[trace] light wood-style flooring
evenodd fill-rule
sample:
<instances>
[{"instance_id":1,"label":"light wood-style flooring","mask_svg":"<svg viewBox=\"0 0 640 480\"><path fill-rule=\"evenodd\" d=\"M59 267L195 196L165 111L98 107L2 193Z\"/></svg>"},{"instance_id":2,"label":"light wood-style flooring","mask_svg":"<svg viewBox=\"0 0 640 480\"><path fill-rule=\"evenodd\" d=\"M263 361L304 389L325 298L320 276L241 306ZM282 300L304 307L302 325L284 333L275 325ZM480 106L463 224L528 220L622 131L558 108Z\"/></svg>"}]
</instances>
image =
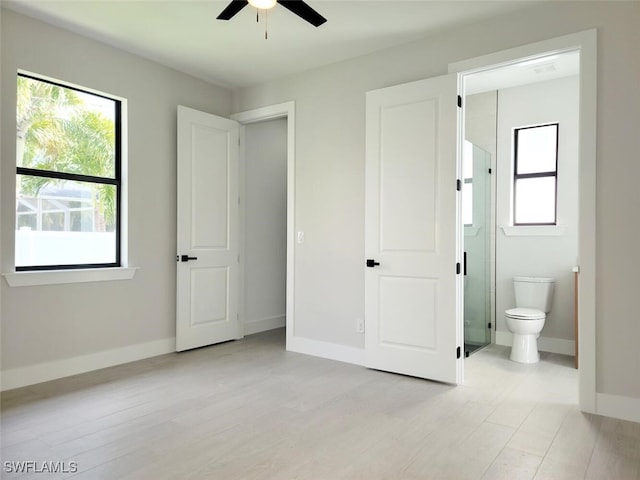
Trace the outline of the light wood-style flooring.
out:
<instances>
[{"instance_id":1,"label":"light wood-style flooring","mask_svg":"<svg viewBox=\"0 0 640 480\"><path fill-rule=\"evenodd\" d=\"M546 479L640 480L640 424L580 413L577 406L577 373L570 358L546 353L538 365L522 365L508 361L509 349L492 345L466 359L466 384L456 387L367 369L361 367L288 352L284 349L284 330L277 330L247 337L243 340L178 354L172 354L6 392L2 395L1 436L3 478L40 479L62 478L124 480L136 479L289 480ZM5 463L23 460L76 462L77 473L7 473Z\"/></svg>"}]
</instances>

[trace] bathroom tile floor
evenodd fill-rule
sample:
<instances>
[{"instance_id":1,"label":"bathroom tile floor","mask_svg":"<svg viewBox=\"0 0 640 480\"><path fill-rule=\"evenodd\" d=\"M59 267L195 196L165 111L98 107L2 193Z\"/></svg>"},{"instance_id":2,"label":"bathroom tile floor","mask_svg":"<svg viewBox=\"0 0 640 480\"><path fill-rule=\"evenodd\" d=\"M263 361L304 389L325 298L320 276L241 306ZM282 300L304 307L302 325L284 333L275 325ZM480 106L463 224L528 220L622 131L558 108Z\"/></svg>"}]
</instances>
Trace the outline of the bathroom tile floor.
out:
<instances>
[{"instance_id":1,"label":"bathroom tile floor","mask_svg":"<svg viewBox=\"0 0 640 480\"><path fill-rule=\"evenodd\" d=\"M467 357L476 352L480 349L484 347L486 345L471 343L465 342L464 345L465 356Z\"/></svg>"},{"instance_id":2,"label":"bathroom tile floor","mask_svg":"<svg viewBox=\"0 0 640 480\"><path fill-rule=\"evenodd\" d=\"M40 479L58 478L123 480L128 479L302 480L533 479L593 479L640 480L640 424L580 413L577 406L577 373L570 357L543 353L541 363L526 366L508 361L509 348L491 345L465 360L466 383L458 387L375 371L361 367L284 351L284 330L278 330L211 347L159 357L2 393L1 411L3 478ZM64 461L69 473L9 473L7 467L31 459L41 471L43 462Z\"/></svg>"}]
</instances>

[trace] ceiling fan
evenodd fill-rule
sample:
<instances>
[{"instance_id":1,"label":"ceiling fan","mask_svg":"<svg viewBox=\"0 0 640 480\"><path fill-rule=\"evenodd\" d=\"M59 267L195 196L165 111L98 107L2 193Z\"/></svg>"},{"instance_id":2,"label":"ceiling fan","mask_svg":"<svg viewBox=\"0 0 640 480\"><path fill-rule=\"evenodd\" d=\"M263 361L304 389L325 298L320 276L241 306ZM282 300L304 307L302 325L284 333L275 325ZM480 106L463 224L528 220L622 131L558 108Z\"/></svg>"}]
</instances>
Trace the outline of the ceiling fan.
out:
<instances>
[{"instance_id":1,"label":"ceiling fan","mask_svg":"<svg viewBox=\"0 0 640 480\"><path fill-rule=\"evenodd\" d=\"M316 27L318 27L327 21L326 19L302 0L232 0L226 8L218 15L217 19L222 20L229 20L235 16L242 9L249 4L259 9L269 9L273 7L278 3L300 17Z\"/></svg>"}]
</instances>

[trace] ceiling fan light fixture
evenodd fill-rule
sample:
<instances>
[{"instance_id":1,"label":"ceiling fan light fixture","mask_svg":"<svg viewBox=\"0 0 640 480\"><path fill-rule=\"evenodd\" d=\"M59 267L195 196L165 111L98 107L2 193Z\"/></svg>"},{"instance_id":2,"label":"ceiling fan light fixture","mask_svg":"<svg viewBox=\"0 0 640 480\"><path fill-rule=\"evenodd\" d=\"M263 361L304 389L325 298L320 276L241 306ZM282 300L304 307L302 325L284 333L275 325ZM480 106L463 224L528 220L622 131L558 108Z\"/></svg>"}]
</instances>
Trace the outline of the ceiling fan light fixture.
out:
<instances>
[{"instance_id":1,"label":"ceiling fan light fixture","mask_svg":"<svg viewBox=\"0 0 640 480\"><path fill-rule=\"evenodd\" d=\"M276 4L278 0L248 0L249 4L256 8L265 10L273 8Z\"/></svg>"},{"instance_id":2,"label":"ceiling fan light fixture","mask_svg":"<svg viewBox=\"0 0 640 480\"><path fill-rule=\"evenodd\" d=\"M259 10L267 10L273 8L277 3L311 24L315 27L319 27L328 20L311 7L303 0L232 0L227 6L216 18L219 20L223 20L227 21L231 19L245 7L249 4Z\"/></svg>"}]
</instances>

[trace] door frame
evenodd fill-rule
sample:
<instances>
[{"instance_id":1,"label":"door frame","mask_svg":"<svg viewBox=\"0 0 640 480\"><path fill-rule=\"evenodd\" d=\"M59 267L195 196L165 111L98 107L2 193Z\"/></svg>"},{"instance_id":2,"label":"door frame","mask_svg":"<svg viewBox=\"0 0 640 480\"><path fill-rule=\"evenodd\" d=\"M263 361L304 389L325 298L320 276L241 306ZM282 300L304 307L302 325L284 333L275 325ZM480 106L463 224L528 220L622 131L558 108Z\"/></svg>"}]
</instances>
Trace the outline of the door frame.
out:
<instances>
[{"instance_id":1,"label":"door frame","mask_svg":"<svg viewBox=\"0 0 640 480\"><path fill-rule=\"evenodd\" d=\"M295 330L295 303L294 299L295 289L294 277L295 273L295 177L295 101L290 101L282 103L241 112L231 115L230 118L240 123L240 199L240 244L241 258L240 265L243 267L246 256L245 249L245 225L246 159L245 155L246 125L263 121L283 118L287 119L287 184L286 202L287 215L286 291L286 347L289 351ZM246 318L244 305L245 301L245 287L244 268L240 268L239 282L239 310L241 330L244 336Z\"/></svg>"},{"instance_id":2,"label":"door frame","mask_svg":"<svg viewBox=\"0 0 640 480\"><path fill-rule=\"evenodd\" d=\"M579 50L580 54L579 169L579 235L578 244L580 275L579 287L578 326L578 340L580 353L579 384L579 405L582 412L597 413L596 376L596 197L597 70L597 29L592 29L478 57L449 64L449 73L458 73L458 94L463 95L462 91L464 76L554 53ZM462 124L458 129L458 142L460 148L462 141ZM457 320L460 328L463 328L463 319L460 315Z\"/></svg>"}]
</instances>

